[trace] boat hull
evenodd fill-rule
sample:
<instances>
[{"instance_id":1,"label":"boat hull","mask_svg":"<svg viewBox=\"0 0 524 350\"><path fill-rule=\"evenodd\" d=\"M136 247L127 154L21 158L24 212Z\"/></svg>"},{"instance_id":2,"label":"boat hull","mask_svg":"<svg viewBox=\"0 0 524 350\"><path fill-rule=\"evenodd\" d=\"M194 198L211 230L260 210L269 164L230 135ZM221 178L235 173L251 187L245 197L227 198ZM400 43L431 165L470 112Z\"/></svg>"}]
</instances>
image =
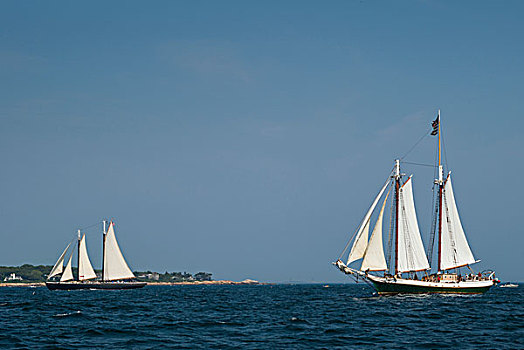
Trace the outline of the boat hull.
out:
<instances>
[{"instance_id":1,"label":"boat hull","mask_svg":"<svg viewBox=\"0 0 524 350\"><path fill-rule=\"evenodd\" d=\"M373 284L379 295L396 294L427 294L431 293L454 294L481 294L486 292L496 283L492 280L478 281L468 281L455 283L443 282L430 282L414 280L399 279L375 277L376 276L368 276L368 278Z\"/></svg>"},{"instance_id":2,"label":"boat hull","mask_svg":"<svg viewBox=\"0 0 524 350\"><path fill-rule=\"evenodd\" d=\"M142 288L148 284L145 282L46 282L46 287L51 290L112 290L135 289Z\"/></svg>"}]
</instances>

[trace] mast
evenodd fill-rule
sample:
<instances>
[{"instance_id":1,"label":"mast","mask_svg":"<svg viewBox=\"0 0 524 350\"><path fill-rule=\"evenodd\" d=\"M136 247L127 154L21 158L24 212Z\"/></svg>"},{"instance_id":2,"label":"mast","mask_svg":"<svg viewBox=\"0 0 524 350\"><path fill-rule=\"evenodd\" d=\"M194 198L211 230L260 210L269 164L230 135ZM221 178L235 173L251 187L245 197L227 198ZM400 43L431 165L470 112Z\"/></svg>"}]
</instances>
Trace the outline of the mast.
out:
<instances>
[{"instance_id":1,"label":"mast","mask_svg":"<svg viewBox=\"0 0 524 350\"><path fill-rule=\"evenodd\" d=\"M102 264L102 281L104 281L105 280L104 275L105 256L105 246L106 228L106 220L103 220L103 235L102 239L103 245Z\"/></svg>"},{"instance_id":2,"label":"mast","mask_svg":"<svg viewBox=\"0 0 524 350\"><path fill-rule=\"evenodd\" d=\"M398 245L399 247L398 240L399 232L398 228L399 208L399 200L400 178L400 161L398 158L395 162L395 173L394 177L395 181L395 255L394 274L397 275L398 271Z\"/></svg>"},{"instance_id":3,"label":"mast","mask_svg":"<svg viewBox=\"0 0 524 350\"><path fill-rule=\"evenodd\" d=\"M443 169L441 159L441 138L440 115L440 108L438 111L438 145L439 159L438 174L438 178L437 182L439 187L438 204L438 240L439 244L438 245L438 272L441 271L442 242L442 209L443 187Z\"/></svg>"},{"instance_id":4,"label":"mast","mask_svg":"<svg viewBox=\"0 0 524 350\"><path fill-rule=\"evenodd\" d=\"M81 233L80 229L77 230L78 234L78 238L77 251L77 280L80 281L80 249Z\"/></svg>"},{"instance_id":5,"label":"mast","mask_svg":"<svg viewBox=\"0 0 524 350\"><path fill-rule=\"evenodd\" d=\"M438 239L439 243L438 248L438 271L441 271L441 256L442 242L441 244L442 238L442 206L443 188L442 184L439 179L439 194L438 199L439 203L438 206L439 210L438 227ZM441 170L441 166L439 166L439 171Z\"/></svg>"}]
</instances>

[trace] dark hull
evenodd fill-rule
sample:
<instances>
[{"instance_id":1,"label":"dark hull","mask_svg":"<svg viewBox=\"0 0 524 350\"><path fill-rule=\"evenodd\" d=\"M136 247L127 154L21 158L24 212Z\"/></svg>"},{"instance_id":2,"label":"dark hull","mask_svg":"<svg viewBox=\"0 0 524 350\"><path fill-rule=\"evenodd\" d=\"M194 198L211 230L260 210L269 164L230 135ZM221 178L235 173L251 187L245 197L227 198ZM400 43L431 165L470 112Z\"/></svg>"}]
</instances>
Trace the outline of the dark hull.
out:
<instances>
[{"instance_id":1,"label":"dark hull","mask_svg":"<svg viewBox=\"0 0 524 350\"><path fill-rule=\"evenodd\" d=\"M46 282L46 287L51 290L114 290L133 289L142 288L148 284L145 282L61 282Z\"/></svg>"},{"instance_id":2,"label":"dark hull","mask_svg":"<svg viewBox=\"0 0 524 350\"><path fill-rule=\"evenodd\" d=\"M493 286L491 285L479 287L463 287L423 286L400 284L390 283L386 283L378 281L372 281L375 288L379 294L427 294L432 293L455 294L481 294L486 292Z\"/></svg>"}]
</instances>

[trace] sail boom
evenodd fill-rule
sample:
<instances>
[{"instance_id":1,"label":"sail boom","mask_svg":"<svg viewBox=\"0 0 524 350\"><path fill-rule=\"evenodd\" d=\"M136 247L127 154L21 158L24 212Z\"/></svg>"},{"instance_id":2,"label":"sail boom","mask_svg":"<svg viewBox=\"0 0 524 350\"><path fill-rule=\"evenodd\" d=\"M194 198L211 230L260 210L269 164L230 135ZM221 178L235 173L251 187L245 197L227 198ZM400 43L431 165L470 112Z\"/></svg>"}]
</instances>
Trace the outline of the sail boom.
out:
<instances>
[{"instance_id":1,"label":"sail boom","mask_svg":"<svg viewBox=\"0 0 524 350\"><path fill-rule=\"evenodd\" d=\"M415 272L427 271L431 269L429 267L427 268L420 269L414 270L410 270L398 271L402 273Z\"/></svg>"},{"instance_id":2,"label":"sail boom","mask_svg":"<svg viewBox=\"0 0 524 350\"><path fill-rule=\"evenodd\" d=\"M477 260L472 263L468 263L456 266L446 268L445 270L450 270L463 267L466 266L472 265L473 264L478 263L482 260Z\"/></svg>"}]
</instances>

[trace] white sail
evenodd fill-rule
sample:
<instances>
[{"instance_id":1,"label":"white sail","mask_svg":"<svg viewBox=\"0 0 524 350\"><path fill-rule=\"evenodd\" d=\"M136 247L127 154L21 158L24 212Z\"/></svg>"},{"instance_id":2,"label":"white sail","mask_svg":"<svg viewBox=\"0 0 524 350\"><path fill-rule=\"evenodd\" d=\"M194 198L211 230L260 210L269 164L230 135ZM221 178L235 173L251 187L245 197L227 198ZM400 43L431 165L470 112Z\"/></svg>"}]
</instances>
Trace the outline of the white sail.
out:
<instances>
[{"instance_id":1,"label":"white sail","mask_svg":"<svg viewBox=\"0 0 524 350\"><path fill-rule=\"evenodd\" d=\"M63 272L63 264L65 256L71 244L70 242L68 245L60 256L59 258L52 269L49 275L48 274L48 279L49 279Z\"/></svg>"},{"instance_id":2,"label":"white sail","mask_svg":"<svg viewBox=\"0 0 524 350\"><path fill-rule=\"evenodd\" d=\"M442 218L441 247L441 262L440 266L441 270L445 270L467 265L472 264L476 262L467 241L460 219L453 192L450 175L449 174L443 189Z\"/></svg>"},{"instance_id":3,"label":"white sail","mask_svg":"<svg viewBox=\"0 0 524 350\"><path fill-rule=\"evenodd\" d=\"M95 272L91 264L88 256L85 238L85 233L79 243L79 267L78 265L79 280L87 280L92 279L97 277Z\"/></svg>"},{"instance_id":4,"label":"white sail","mask_svg":"<svg viewBox=\"0 0 524 350\"><path fill-rule=\"evenodd\" d=\"M73 255L71 252L68 262L62 275L60 279L60 282L64 282L69 281L74 279L72 269L72 261Z\"/></svg>"},{"instance_id":5,"label":"white sail","mask_svg":"<svg viewBox=\"0 0 524 350\"><path fill-rule=\"evenodd\" d=\"M419 229L416 214L412 189L411 176L400 189L399 194L398 229L398 272L404 272L417 271L429 269L429 264L426 256Z\"/></svg>"},{"instance_id":6,"label":"white sail","mask_svg":"<svg viewBox=\"0 0 524 350\"><path fill-rule=\"evenodd\" d=\"M360 227L355 237L355 239L348 257L347 265L359 259L363 258L366 249L368 244L368 240L369 224L370 218L379 200L385 190L389 184L387 181L375 199L360 225Z\"/></svg>"},{"instance_id":7,"label":"white sail","mask_svg":"<svg viewBox=\"0 0 524 350\"><path fill-rule=\"evenodd\" d=\"M382 238L382 231L383 217L385 206L389 193L388 193L385 198L378 218L374 228L362 261L361 270L364 271L380 271L387 270L387 265L384 253Z\"/></svg>"},{"instance_id":8,"label":"white sail","mask_svg":"<svg viewBox=\"0 0 524 350\"><path fill-rule=\"evenodd\" d=\"M105 236L104 251L104 271L103 280L107 281L112 280L126 279L135 277L134 275L128 266L122 254L118 245L114 231L114 224L111 222L108 230Z\"/></svg>"},{"instance_id":9,"label":"white sail","mask_svg":"<svg viewBox=\"0 0 524 350\"><path fill-rule=\"evenodd\" d=\"M367 247L369 235L369 219L359 231L358 239L355 240L349 255L347 265L359 259L363 258L365 252Z\"/></svg>"}]
</instances>

